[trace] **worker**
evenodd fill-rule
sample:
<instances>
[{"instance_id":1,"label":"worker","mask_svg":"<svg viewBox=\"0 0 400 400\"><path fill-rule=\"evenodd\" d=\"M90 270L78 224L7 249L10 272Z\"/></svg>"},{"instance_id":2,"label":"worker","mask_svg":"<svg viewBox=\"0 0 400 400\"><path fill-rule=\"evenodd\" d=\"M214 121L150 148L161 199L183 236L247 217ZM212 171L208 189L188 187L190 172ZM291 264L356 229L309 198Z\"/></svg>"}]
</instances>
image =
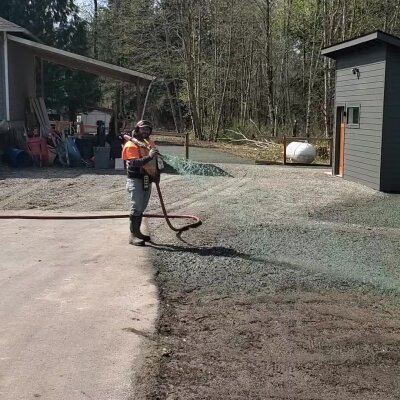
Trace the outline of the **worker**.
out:
<instances>
[{"instance_id":1,"label":"worker","mask_svg":"<svg viewBox=\"0 0 400 400\"><path fill-rule=\"evenodd\" d=\"M148 205L151 193L151 188L152 182L159 183L160 177L160 172L157 160L159 153L154 144L150 139L152 131L152 125L150 121L142 120L136 124L131 136L125 134L124 138L126 141L122 151L122 159L126 161L127 176L127 181L126 188L130 196L131 207L130 210L130 236L129 243L136 246L144 246L146 241L150 241L150 237L141 233L141 227L143 214Z\"/></svg>"}]
</instances>

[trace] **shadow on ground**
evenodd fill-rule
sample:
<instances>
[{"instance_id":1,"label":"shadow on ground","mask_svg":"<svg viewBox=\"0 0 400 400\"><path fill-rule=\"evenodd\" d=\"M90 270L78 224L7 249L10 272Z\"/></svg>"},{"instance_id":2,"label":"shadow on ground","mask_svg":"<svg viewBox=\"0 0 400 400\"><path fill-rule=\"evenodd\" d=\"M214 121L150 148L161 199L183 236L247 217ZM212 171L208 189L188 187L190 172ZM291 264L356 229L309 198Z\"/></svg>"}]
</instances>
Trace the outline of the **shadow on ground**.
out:
<instances>
[{"instance_id":1,"label":"shadow on ground","mask_svg":"<svg viewBox=\"0 0 400 400\"><path fill-rule=\"evenodd\" d=\"M235 250L234 249L221 246L207 247L191 247L172 245L165 245L152 242L147 245L155 249L164 251L168 252L181 253L186 253L195 254L204 257L219 257L238 258L251 261L258 262L267 262L267 260L260 258L254 257L248 254L242 253Z\"/></svg>"}]
</instances>

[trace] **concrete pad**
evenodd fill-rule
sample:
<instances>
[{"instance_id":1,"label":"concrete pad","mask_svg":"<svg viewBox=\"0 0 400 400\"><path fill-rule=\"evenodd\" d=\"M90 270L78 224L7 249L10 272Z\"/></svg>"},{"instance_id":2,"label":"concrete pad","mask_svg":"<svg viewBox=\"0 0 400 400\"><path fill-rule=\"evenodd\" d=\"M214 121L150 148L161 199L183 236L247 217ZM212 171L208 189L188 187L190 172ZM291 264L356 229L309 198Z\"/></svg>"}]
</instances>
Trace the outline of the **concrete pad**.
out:
<instances>
[{"instance_id":1,"label":"concrete pad","mask_svg":"<svg viewBox=\"0 0 400 400\"><path fill-rule=\"evenodd\" d=\"M50 221L22 220L2 220L0 234L1 247L0 276L0 398L6 400L24 400L36 398L56 400L64 399L69 400L82 399L111 400L128 399L132 394L132 377L140 368L144 350L153 332L157 311L157 294L153 279L153 271L147 260L147 249L128 246L128 219L118 220Z\"/></svg>"}]
</instances>

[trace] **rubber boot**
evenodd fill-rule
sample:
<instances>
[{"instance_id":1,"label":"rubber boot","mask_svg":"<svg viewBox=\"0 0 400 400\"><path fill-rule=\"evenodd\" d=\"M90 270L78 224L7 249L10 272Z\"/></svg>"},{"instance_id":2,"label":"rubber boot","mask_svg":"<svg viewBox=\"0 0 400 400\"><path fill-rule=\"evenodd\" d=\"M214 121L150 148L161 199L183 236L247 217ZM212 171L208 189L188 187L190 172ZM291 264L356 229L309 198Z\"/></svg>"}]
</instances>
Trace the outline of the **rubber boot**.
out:
<instances>
[{"instance_id":1,"label":"rubber boot","mask_svg":"<svg viewBox=\"0 0 400 400\"><path fill-rule=\"evenodd\" d=\"M130 219L130 230L131 234L129 240L129 244L136 246L143 246L145 245L145 241L141 238L140 229L140 216L132 216L131 214Z\"/></svg>"},{"instance_id":2,"label":"rubber boot","mask_svg":"<svg viewBox=\"0 0 400 400\"><path fill-rule=\"evenodd\" d=\"M143 234L140 229L142 224L143 216L142 214L139 218L138 216L139 220L138 224L139 226L139 233L138 237L146 242L151 240L150 236L146 235Z\"/></svg>"}]
</instances>

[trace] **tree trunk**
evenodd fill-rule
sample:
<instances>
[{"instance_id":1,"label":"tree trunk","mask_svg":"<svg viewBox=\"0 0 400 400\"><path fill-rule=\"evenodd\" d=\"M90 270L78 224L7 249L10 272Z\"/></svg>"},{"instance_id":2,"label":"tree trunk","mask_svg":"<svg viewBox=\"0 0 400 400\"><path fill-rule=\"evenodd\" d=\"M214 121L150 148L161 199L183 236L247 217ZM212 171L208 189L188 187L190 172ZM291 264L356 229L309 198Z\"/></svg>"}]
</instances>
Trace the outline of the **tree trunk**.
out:
<instances>
[{"instance_id":1,"label":"tree trunk","mask_svg":"<svg viewBox=\"0 0 400 400\"><path fill-rule=\"evenodd\" d=\"M198 100L196 96L196 72L194 66L194 60L195 56L193 42L194 33L193 14L193 1L191 0L186 3L180 3L180 20L182 27L182 35L181 39L185 64L187 81L187 85L192 121L193 128L196 138L202 140L203 138L200 121L198 113Z\"/></svg>"},{"instance_id":2,"label":"tree trunk","mask_svg":"<svg viewBox=\"0 0 400 400\"><path fill-rule=\"evenodd\" d=\"M274 78L273 76L272 53L272 33L271 20L272 22L271 13L271 0L266 0L265 7L266 39L266 46L265 50L266 54L266 72L267 94L268 112L270 123L273 128L273 136L276 136L275 112L274 91L273 82Z\"/></svg>"},{"instance_id":3,"label":"tree trunk","mask_svg":"<svg viewBox=\"0 0 400 400\"><path fill-rule=\"evenodd\" d=\"M224 78L223 89L219 108L218 113L216 126L214 136L213 134L213 139L215 142L218 138L219 132L221 125L221 119L223 108L225 101L226 92L228 80L230 76L231 71L232 59L232 42L233 38L232 36L233 26L233 21L231 18L231 24L229 30L228 54L228 61L227 70ZM233 6L233 4L230 5Z\"/></svg>"},{"instance_id":4,"label":"tree trunk","mask_svg":"<svg viewBox=\"0 0 400 400\"><path fill-rule=\"evenodd\" d=\"M175 127L177 132L180 133L180 129L179 124L177 120L175 109L172 96L171 95L168 83L166 81L165 83L166 91L167 95L170 105L173 118Z\"/></svg>"},{"instance_id":5,"label":"tree trunk","mask_svg":"<svg viewBox=\"0 0 400 400\"><path fill-rule=\"evenodd\" d=\"M94 27L93 32L94 30L93 39L93 44L94 58L97 59L98 59L98 44L97 46L98 40L98 0L93 0L94 4Z\"/></svg>"},{"instance_id":6,"label":"tree trunk","mask_svg":"<svg viewBox=\"0 0 400 400\"><path fill-rule=\"evenodd\" d=\"M322 41L319 49L316 48L317 34L318 19L320 11L318 6L315 12L315 14L313 25L313 31L312 48L310 58L308 80L309 78L308 85L307 97L306 116L305 131L306 137L310 137L310 126L312 110L311 108L312 104L312 100L314 84L315 80L315 73L318 67L320 59L320 51L322 47Z\"/></svg>"}]
</instances>

